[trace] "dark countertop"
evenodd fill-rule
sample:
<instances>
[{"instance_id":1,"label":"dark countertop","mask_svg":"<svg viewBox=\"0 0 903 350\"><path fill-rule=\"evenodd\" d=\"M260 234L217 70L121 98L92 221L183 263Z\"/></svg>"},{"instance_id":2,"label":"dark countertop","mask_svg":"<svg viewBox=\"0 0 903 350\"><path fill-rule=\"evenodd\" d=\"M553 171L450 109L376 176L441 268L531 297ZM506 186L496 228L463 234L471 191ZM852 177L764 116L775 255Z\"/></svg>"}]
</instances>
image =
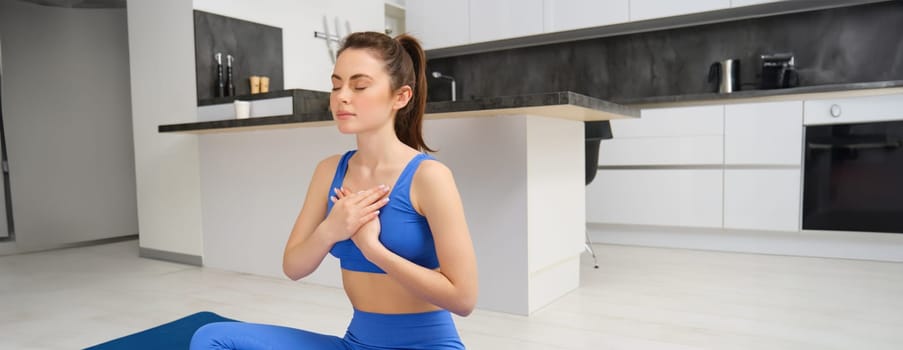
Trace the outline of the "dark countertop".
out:
<instances>
[{"instance_id":1,"label":"dark countertop","mask_svg":"<svg viewBox=\"0 0 903 350\"><path fill-rule=\"evenodd\" d=\"M428 102L426 106L425 119L432 119L458 117L476 117L509 114L528 114L583 121L596 121L620 118L639 118L639 110L570 91L554 92L481 98L469 100ZM158 126L158 132L180 132L199 133L233 131L256 129L313 126L319 126L334 122L331 113L328 109L328 93L308 90L295 89L282 92L269 92L265 97L254 95L255 99L291 96L300 96L297 91L309 98L315 94L326 99L317 98L317 103L295 104L294 114L288 115L239 119L230 119L162 125ZM234 98L211 99L203 102L207 104L217 104L230 103L235 99L243 99L242 95Z\"/></svg>"},{"instance_id":2,"label":"dark countertop","mask_svg":"<svg viewBox=\"0 0 903 350\"><path fill-rule=\"evenodd\" d=\"M733 102L733 100L756 99L766 99L772 97L785 97L790 98L800 95L807 95L842 92L852 92L860 90L867 90L893 88L903 88L903 80L821 85L796 87L792 88L763 90L742 90L727 94L711 93L659 96L631 99L618 99L614 100L617 104L634 107L661 107L669 105L712 104Z\"/></svg>"}]
</instances>

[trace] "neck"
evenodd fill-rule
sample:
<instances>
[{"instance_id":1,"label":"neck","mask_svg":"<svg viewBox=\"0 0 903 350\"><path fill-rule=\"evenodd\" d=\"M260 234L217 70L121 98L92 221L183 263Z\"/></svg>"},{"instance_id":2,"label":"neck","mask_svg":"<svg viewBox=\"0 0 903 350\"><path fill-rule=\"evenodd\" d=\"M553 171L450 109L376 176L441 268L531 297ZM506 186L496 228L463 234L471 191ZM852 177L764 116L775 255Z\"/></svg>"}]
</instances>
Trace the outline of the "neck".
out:
<instances>
[{"instance_id":1,"label":"neck","mask_svg":"<svg viewBox=\"0 0 903 350\"><path fill-rule=\"evenodd\" d=\"M390 119L389 123L377 129L357 134L357 160L359 165L370 169L374 169L381 165L403 162L411 148L399 140L394 130L394 121Z\"/></svg>"}]
</instances>

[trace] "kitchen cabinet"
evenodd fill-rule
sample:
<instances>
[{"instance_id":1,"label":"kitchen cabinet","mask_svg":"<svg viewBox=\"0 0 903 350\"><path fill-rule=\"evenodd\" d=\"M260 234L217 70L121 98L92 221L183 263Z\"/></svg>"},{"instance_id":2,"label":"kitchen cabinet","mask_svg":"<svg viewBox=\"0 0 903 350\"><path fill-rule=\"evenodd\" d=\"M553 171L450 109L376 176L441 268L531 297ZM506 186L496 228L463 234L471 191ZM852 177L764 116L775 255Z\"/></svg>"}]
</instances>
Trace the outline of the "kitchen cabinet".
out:
<instances>
[{"instance_id":1,"label":"kitchen cabinet","mask_svg":"<svg viewBox=\"0 0 903 350\"><path fill-rule=\"evenodd\" d=\"M702 106L653 109L641 110L641 119L625 120L611 120L611 127L615 138L602 141L600 147L599 165L604 166L633 165L721 165L723 161L723 106Z\"/></svg>"},{"instance_id":2,"label":"kitchen cabinet","mask_svg":"<svg viewBox=\"0 0 903 350\"><path fill-rule=\"evenodd\" d=\"M460 0L439 1L435 0L419 0L406 3L405 29L422 40L425 49L429 50L515 38L536 36L520 41L518 45L531 42L535 45L561 41L561 36L544 36L540 34L564 32L577 29L611 26L621 33L660 29L655 21L619 28L619 24L693 14L782 1L788 1L787 9L776 9L764 5L760 16L780 14L788 10L796 11L819 8L819 2L800 2L792 4L787 0L706 0L684 1L650 0L607 0L603 1L583 0L486 0L482 1ZM685 20L666 20L671 24L696 25L712 22L704 18L689 17ZM745 12L739 15L729 11L724 16L719 16L719 21L747 18L750 14ZM464 52L473 53L469 48L460 48ZM479 51L492 50L484 46ZM587 38L579 37L573 40L582 40ZM452 53L442 53L446 57Z\"/></svg>"},{"instance_id":3,"label":"kitchen cabinet","mask_svg":"<svg viewBox=\"0 0 903 350\"><path fill-rule=\"evenodd\" d=\"M725 106L724 137L724 163L728 165L787 165L800 166L802 157L802 139L803 135L802 116L802 101L788 101L784 102L757 103L729 105Z\"/></svg>"},{"instance_id":4,"label":"kitchen cabinet","mask_svg":"<svg viewBox=\"0 0 903 350\"><path fill-rule=\"evenodd\" d=\"M629 0L610 0L606 1L588 0L544 0L543 16L545 32L553 32L621 23L629 21L629 10L630 4Z\"/></svg>"},{"instance_id":5,"label":"kitchen cabinet","mask_svg":"<svg viewBox=\"0 0 903 350\"><path fill-rule=\"evenodd\" d=\"M405 25L407 32L418 38L425 50L468 44L470 43L469 17L470 2L466 0L434 1L424 1L419 0L406 2Z\"/></svg>"},{"instance_id":6,"label":"kitchen cabinet","mask_svg":"<svg viewBox=\"0 0 903 350\"><path fill-rule=\"evenodd\" d=\"M675 165L721 165L724 157L723 152L723 136L712 136L655 137L646 137L622 138L618 136L612 139L604 140L600 143L599 166L606 166Z\"/></svg>"},{"instance_id":7,"label":"kitchen cabinet","mask_svg":"<svg viewBox=\"0 0 903 350\"><path fill-rule=\"evenodd\" d=\"M597 177L587 188L587 221L610 224L653 225L760 230L799 231L803 121L803 101L770 102L646 109L642 111L640 120L611 120L614 139L601 142Z\"/></svg>"},{"instance_id":8,"label":"kitchen cabinet","mask_svg":"<svg viewBox=\"0 0 903 350\"><path fill-rule=\"evenodd\" d=\"M641 119L621 120L611 120L612 133L618 137L667 137L713 135L723 135L723 106L717 105L715 106L702 106L667 108L647 109L641 110Z\"/></svg>"},{"instance_id":9,"label":"kitchen cabinet","mask_svg":"<svg viewBox=\"0 0 903 350\"><path fill-rule=\"evenodd\" d=\"M723 106L702 106L653 109L641 110L641 119L629 120L612 120L611 125L615 138L601 142L599 164L603 166L598 172L595 180L587 188L587 220L591 222L648 225L700 227L722 227L722 169L693 168L698 165L721 165L723 161ZM672 169L659 167L663 165L690 165L689 168Z\"/></svg>"},{"instance_id":10,"label":"kitchen cabinet","mask_svg":"<svg viewBox=\"0 0 903 350\"><path fill-rule=\"evenodd\" d=\"M543 0L484 0L482 1L470 1L469 14L470 42L474 43L518 37L540 34L543 32Z\"/></svg>"},{"instance_id":11,"label":"kitchen cabinet","mask_svg":"<svg viewBox=\"0 0 903 350\"><path fill-rule=\"evenodd\" d=\"M700 227L722 228L722 169L606 169L599 171L595 179L587 188L587 212L586 217L589 222L648 225Z\"/></svg>"},{"instance_id":12,"label":"kitchen cabinet","mask_svg":"<svg viewBox=\"0 0 903 350\"><path fill-rule=\"evenodd\" d=\"M788 1L786 0L731 0L731 7L737 7L755 5L766 3L771 3L783 1Z\"/></svg>"},{"instance_id":13,"label":"kitchen cabinet","mask_svg":"<svg viewBox=\"0 0 903 350\"><path fill-rule=\"evenodd\" d=\"M724 169L724 228L764 230L795 231L799 230L801 181L801 169Z\"/></svg>"},{"instance_id":14,"label":"kitchen cabinet","mask_svg":"<svg viewBox=\"0 0 903 350\"><path fill-rule=\"evenodd\" d=\"M704 12L728 8L731 6L730 0L705 0L683 1L657 0L630 0L630 21L635 21L674 16L700 12Z\"/></svg>"}]
</instances>

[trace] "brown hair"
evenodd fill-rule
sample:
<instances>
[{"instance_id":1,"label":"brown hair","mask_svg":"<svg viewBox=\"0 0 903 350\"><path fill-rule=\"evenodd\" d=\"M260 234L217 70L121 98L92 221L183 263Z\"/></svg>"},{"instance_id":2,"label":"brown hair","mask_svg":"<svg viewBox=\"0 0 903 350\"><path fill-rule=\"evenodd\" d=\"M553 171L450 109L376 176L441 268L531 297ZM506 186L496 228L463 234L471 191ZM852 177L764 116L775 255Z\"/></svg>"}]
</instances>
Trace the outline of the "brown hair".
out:
<instances>
[{"instance_id":1,"label":"brown hair","mask_svg":"<svg viewBox=\"0 0 903 350\"><path fill-rule=\"evenodd\" d=\"M427 89L425 67L425 54L418 40L406 33L400 35L393 38L381 32L366 31L353 33L344 38L341 48L337 51L337 57L347 48L367 49L374 53L385 62L385 68L391 80L390 86L393 92L406 84L413 89L413 96L406 106L398 110L395 118L394 127L397 137L405 144L420 151L436 152L425 145L422 134L422 122L425 109Z\"/></svg>"}]
</instances>

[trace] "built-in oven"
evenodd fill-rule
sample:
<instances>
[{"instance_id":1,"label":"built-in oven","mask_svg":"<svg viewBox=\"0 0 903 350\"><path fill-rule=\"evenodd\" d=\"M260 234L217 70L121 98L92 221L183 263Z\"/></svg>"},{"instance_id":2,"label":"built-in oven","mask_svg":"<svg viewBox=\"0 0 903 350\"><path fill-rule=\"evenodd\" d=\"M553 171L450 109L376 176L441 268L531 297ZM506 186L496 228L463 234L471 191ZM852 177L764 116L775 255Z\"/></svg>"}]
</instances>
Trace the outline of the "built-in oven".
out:
<instances>
[{"instance_id":1,"label":"built-in oven","mask_svg":"<svg viewBox=\"0 0 903 350\"><path fill-rule=\"evenodd\" d=\"M804 156L802 228L809 230L829 230L903 233L903 94L888 95L832 100L807 101L804 108L805 134Z\"/></svg>"}]
</instances>

